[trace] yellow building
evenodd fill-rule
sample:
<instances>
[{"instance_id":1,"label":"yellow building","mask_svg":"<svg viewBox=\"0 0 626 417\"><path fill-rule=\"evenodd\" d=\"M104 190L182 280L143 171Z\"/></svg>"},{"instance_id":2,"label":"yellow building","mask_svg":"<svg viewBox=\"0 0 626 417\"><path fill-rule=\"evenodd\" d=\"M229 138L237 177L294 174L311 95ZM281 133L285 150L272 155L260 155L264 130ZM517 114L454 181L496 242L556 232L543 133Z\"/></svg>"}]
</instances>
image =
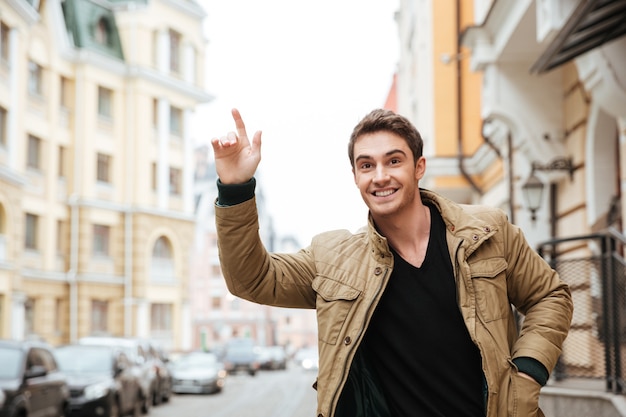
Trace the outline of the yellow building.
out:
<instances>
[{"instance_id":1,"label":"yellow building","mask_svg":"<svg viewBox=\"0 0 626 417\"><path fill-rule=\"evenodd\" d=\"M202 28L205 12L194 0L112 0L107 2L91 0L1 0L0 13L0 337L19 339L38 336L53 344L68 343L86 335L107 334L154 338L170 348L183 348L190 345L188 293L189 255L194 235L193 150L190 126L196 106L213 98L202 88L205 41Z\"/></svg>"}]
</instances>

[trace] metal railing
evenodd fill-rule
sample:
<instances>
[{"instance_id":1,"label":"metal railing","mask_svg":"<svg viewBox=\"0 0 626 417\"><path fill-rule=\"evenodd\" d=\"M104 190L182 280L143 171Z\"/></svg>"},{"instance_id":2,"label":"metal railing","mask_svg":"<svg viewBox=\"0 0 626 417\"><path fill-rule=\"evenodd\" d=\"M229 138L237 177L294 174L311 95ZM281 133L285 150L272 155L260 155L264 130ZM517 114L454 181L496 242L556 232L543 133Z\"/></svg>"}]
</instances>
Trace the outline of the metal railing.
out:
<instances>
[{"instance_id":1,"label":"metal railing","mask_svg":"<svg viewBox=\"0 0 626 417\"><path fill-rule=\"evenodd\" d=\"M560 275L563 280L569 284L574 302L574 312L571 329L563 347L563 351L553 375L557 380L572 379L604 380L606 385L606 390L615 393L624 393L626 386L623 364L626 359L626 261L624 257L626 237L614 228L609 228L602 232L588 235L556 239L541 243L537 248L538 252Z\"/></svg>"}]
</instances>

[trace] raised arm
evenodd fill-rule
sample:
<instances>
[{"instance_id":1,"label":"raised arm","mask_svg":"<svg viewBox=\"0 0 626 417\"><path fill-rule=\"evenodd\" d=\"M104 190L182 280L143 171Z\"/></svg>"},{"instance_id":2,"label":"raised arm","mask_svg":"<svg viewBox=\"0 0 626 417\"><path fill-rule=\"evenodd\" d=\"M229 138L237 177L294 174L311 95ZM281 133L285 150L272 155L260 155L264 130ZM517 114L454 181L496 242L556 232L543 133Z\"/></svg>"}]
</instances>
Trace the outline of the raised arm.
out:
<instances>
[{"instance_id":1,"label":"raised arm","mask_svg":"<svg viewBox=\"0 0 626 417\"><path fill-rule=\"evenodd\" d=\"M235 123L236 133L231 131L227 135L220 138L212 138L211 143L214 151L216 170L220 181L225 184L238 184L247 182L253 177L260 162L261 158L261 131L257 131L254 135L251 142L248 138L244 122L238 110L233 108L231 112Z\"/></svg>"}]
</instances>

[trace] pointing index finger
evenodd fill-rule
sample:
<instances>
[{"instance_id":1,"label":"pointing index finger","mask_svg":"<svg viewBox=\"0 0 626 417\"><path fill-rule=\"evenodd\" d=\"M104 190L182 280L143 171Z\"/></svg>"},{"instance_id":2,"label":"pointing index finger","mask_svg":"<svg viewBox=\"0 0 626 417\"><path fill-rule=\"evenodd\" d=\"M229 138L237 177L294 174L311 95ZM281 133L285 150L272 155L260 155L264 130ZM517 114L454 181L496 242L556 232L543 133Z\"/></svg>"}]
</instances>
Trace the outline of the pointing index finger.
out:
<instances>
[{"instance_id":1,"label":"pointing index finger","mask_svg":"<svg viewBox=\"0 0 626 417\"><path fill-rule=\"evenodd\" d=\"M231 112L235 123L238 139L247 145L249 143L248 139L245 125L240 113L237 108L233 108Z\"/></svg>"}]
</instances>

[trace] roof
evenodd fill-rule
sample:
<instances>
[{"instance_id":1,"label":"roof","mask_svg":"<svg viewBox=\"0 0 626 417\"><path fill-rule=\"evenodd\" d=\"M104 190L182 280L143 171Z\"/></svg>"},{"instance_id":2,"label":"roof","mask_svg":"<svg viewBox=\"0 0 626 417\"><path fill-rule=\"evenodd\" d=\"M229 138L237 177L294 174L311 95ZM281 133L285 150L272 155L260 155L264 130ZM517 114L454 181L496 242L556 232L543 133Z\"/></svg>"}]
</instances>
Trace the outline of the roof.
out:
<instances>
[{"instance_id":1,"label":"roof","mask_svg":"<svg viewBox=\"0 0 626 417\"><path fill-rule=\"evenodd\" d=\"M62 4L62 8L66 27L71 40L74 46L78 48L92 50L113 57L124 60L124 57L121 42L113 10L104 6L102 2L97 2L93 0L65 0Z\"/></svg>"}]
</instances>

